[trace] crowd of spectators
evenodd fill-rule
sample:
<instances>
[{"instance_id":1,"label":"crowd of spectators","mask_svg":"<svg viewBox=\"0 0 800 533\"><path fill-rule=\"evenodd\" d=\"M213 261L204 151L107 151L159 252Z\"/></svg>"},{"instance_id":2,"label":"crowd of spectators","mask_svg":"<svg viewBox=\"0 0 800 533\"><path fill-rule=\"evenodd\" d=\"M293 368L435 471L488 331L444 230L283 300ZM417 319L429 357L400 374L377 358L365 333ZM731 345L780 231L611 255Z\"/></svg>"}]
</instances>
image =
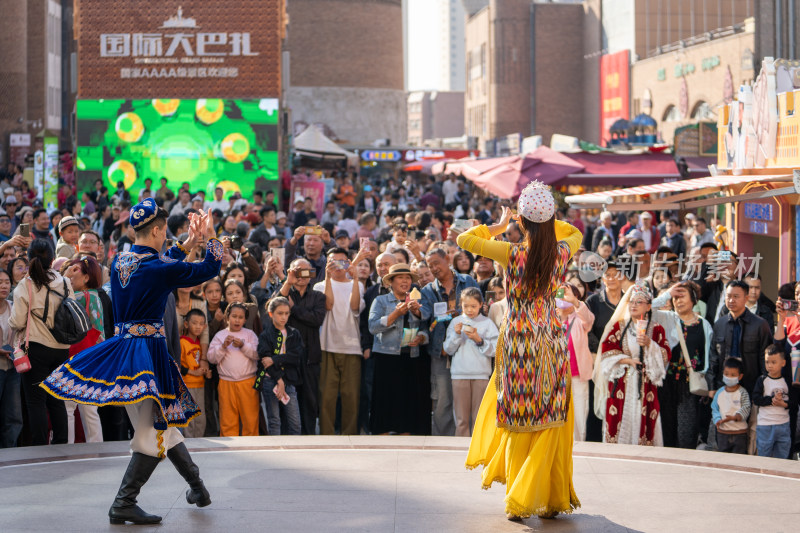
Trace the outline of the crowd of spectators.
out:
<instances>
[{"instance_id":1,"label":"crowd of spectators","mask_svg":"<svg viewBox=\"0 0 800 533\"><path fill-rule=\"evenodd\" d=\"M123 407L77 408L40 393L35 383L76 351L115 334L109 281L114 254L131 249L135 236L127 221L131 205L149 196L168 211L168 246L186 238L189 212L210 209L225 249L221 276L198 287L177 290L169 300L164 316L169 352L180 364L187 386L205 413L184 430L187 437L295 434L361 434L470 435L482 394L492 373L494 353L507 307L502 266L457 248L456 236L474 224L495 221L503 204L455 176L360 177L350 173L334 174L333 195L318 214L311 198L288 198L261 190L248 199L216 188L210 196L186 183L174 191L163 178L157 186L148 178L135 199L121 184L111 192L99 181L79 199L65 193L59 209L48 212L10 172L0 182L5 197L0 215L0 323L6 349L19 344L28 310L41 317L48 284L54 291L66 278L70 290L89 309L96 333L81 346L62 346L46 336L46 326L30 338L41 366L25 374L16 374L9 357L0 357L0 446L128 439L131 431ZM713 229L716 223L689 213L681 220L669 213L588 214L565 208L556 215L584 232L584 249L576 255L565 278L558 308L571 354L577 440L604 440L603 405L595 406L595 383L602 383L603 336L629 287L642 285L652 295L644 314L666 332L664 375L658 386L660 439L655 445L741 450L740 439L727 437L749 433L746 447L753 453L767 423L783 425L785 403L789 437L794 447L797 400L789 363L793 350L800 354L800 324L793 312L783 311L783 302L795 300L794 285L781 287L777 303L761 294L761 280L750 262L718 249ZM706 377L709 394L690 394L686 360ZM769 432L771 454L789 457L781 431ZM518 244L525 237L514 222L500 238ZM741 392L729 390L727 376L741 370ZM777 364L787 389L761 378L774 375ZM605 264L601 271L591 269L585 251ZM203 249L190 250L188 261L201 260ZM31 237L19 232L26 223Z\"/></svg>"}]
</instances>

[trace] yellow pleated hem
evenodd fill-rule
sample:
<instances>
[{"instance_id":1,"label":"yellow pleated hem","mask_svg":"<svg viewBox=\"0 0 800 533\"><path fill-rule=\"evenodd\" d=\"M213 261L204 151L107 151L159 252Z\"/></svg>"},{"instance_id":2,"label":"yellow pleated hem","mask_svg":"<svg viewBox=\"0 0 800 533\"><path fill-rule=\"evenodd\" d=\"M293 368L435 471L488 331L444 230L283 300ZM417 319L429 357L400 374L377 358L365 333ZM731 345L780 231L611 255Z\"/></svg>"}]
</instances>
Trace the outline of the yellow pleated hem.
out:
<instances>
[{"instance_id":1,"label":"yellow pleated hem","mask_svg":"<svg viewBox=\"0 0 800 533\"><path fill-rule=\"evenodd\" d=\"M496 419L497 404L494 381L490 380L484 395L475 424L465 467L470 470L483 465L481 488L487 491L495 482L506 485L505 508L507 514L523 518L534 516L549 518L558 513L570 514L581 505L572 482L572 459L574 415L571 400L564 420L546 428L539 426L537 431L516 431L498 426Z\"/></svg>"}]
</instances>

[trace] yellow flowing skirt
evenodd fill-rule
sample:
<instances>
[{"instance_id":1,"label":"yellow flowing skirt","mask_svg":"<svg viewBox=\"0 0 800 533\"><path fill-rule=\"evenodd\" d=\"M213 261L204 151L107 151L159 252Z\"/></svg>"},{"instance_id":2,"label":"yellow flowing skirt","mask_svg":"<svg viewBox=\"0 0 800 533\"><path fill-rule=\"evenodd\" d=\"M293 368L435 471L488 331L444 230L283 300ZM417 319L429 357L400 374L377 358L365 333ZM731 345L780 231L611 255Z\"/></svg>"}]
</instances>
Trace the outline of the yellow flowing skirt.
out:
<instances>
[{"instance_id":1,"label":"yellow flowing skirt","mask_svg":"<svg viewBox=\"0 0 800 533\"><path fill-rule=\"evenodd\" d=\"M485 392L476 421L465 467L472 469L483 464L482 489L488 489L495 481L506 485L506 513L522 517L537 516L551 516L556 513L569 513L581 506L572 484L572 459L574 415L571 398L567 418L564 425L532 432L513 432L496 426L497 397L494 374Z\"/></svg>"}]
</instances>

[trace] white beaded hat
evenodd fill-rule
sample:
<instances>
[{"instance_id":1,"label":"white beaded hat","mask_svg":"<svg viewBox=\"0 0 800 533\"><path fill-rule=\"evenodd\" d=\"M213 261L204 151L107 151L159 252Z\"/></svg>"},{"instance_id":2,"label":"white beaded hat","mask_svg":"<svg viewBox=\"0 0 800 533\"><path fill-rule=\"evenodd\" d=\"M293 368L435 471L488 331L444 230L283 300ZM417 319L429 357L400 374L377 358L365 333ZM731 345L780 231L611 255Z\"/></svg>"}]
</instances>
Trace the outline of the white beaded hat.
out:
<instances>
[{"instance_id":1,"label":"white beaded hat","mask_svg":"<svg viewBox=\"0 0 800 533\"><path fill-rule=\"evenodd\" d=\"M555 212L555 201L549 187L538 181L534 180L525 187L518 200L518 214L530 221L536 223L542 223L552 218Z\"/></svg>"}]
</instances>

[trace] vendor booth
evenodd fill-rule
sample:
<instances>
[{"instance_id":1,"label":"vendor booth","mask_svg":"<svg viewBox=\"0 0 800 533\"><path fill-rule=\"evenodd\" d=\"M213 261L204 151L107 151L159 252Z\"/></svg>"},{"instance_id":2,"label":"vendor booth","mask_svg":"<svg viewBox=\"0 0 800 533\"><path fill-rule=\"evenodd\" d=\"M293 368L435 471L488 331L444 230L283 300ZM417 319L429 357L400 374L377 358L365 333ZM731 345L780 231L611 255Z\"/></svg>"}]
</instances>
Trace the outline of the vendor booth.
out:
<instances>
[{"instance_id":1,"label":"vendor booth","mask_svg":"<svg viewBox=\"0 0 800 533\"><path fill-rule=\"evenodd\" d=\"M800 241L797 230L800 219L800 198L797 186L800 182L800 113L795 113L800 99L800 61L775 60L765 57L760 73L753 86L740 86L736 101L718 109L718 149L717 166L711 165L709 177L570 196L566 198L567 203L576 208L600 208L612 211L645 210L676 210L693 212L703 207L719 205L724 207L723 223L729 230L730 246L740 257L755 258L759 256L759 272L764 280L776 280L780 283L797 280L800 272ZM777 285L764 283L765 294L774 298Z\"/></svg>"}]
</instances>

